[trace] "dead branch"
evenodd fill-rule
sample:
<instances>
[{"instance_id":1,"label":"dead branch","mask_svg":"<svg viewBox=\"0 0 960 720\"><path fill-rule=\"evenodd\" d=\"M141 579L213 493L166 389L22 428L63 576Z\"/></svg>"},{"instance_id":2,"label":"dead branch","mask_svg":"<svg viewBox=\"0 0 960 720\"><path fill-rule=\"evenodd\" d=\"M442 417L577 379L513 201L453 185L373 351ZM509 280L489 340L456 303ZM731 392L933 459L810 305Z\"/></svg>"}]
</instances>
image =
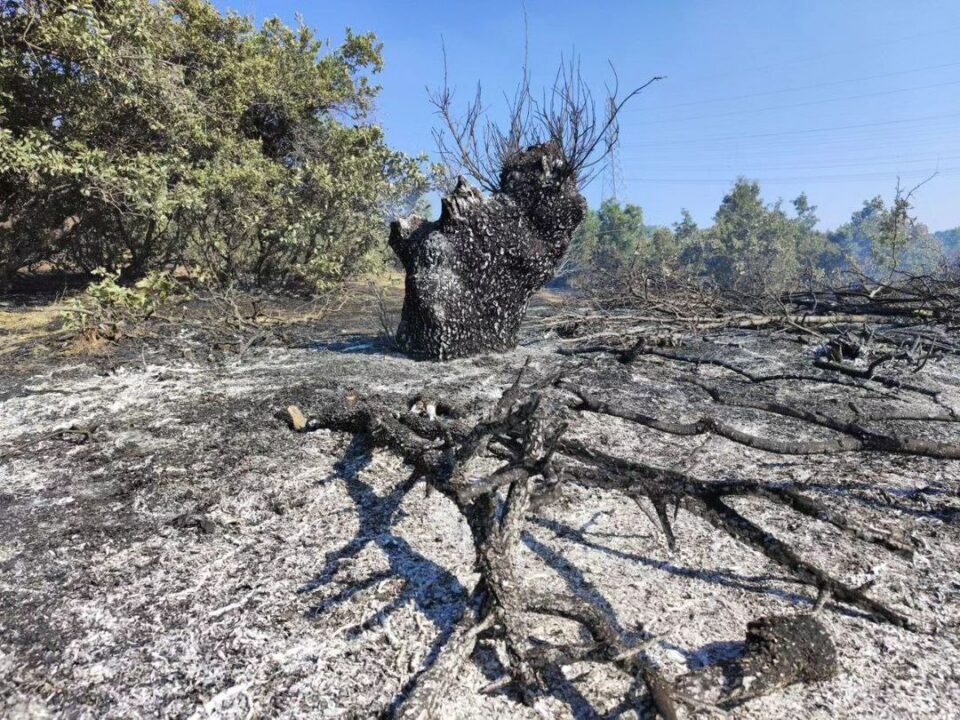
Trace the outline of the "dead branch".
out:
<instances>
[{"instance_id":1,"label":"dead branch","mask_svg":"<svg viewBox=\"0 0 960 720\"><path fill-rule=\"evenodd\" d=\"M830 523L852 540L870 543L909 558L914 551L910 541L860 524L795 489L747 480L704 480L676 469L658 467L616 456L565 435L568 426L585 412L604 413L638 425L677 435L712 433L771 452L904 452L939 457L960 457L955 446L898 439L874 433L855 423L784 405L732 398L705 385L700 385L717 404L752 408L802 421L841 434L839 439L814 443L781 442L749 435L710 415L690 423L668 421L598 400L587 388L562 379L559 371L532 378L528 362L486 415L473 423L446 415L412 416L403 404L372 396L350 404L336 397L308 415L307 430L322 428L364 435L370 443L391 449L413 467L415 474L452 501L471 529L479 578L462 618L434 664L413 678L394 708L395 717L434 717L460 666L470 656L480 636L497 637L506 645L508 677L493 686L512 685L525 701L532 702L561 665L584 660L613 663L636 680L661 717L675 718L677 703L701 702L675 689L647 657L642 646L628 642L614 620L592 603L573 595L532 592L517 569L516 558L522 532L534 501L540 506L552 500L557 484L573 484L621 493L642 508L641 498L650 502L671 547L677 542L670 518L681 507L785 569L820 596L856 608L874 620L917 631L911 618L868 595L869 586L853 586L817 567L782 540L759 526L728 503L733 497L752 496L806 517ZM591 637L589 642L546 646L533 640L536 615L552 615L579 623ZM503 464L478 480L467 471L472 459L494 457ZM783 683L771 680L756 686L770 692ZM579 400L571 405L557 392L573 393Z\"/></svg>"},{"instance_id":2,"label":"dead branch","mask_svg":"<svg viewBox=\"0 0 960 720\"><path fill-rule=\"evenodd\" d=\"M474 178L484 190L493 193L501 190L502 172L509 161L527 147L550 143L561 149L564 177L574 178L580 187L589 184L616 144L618 120L627 103L663 77L655 76L621 96L618 75L613 70L614 84L606 88L602 111L598 111L592 89L582 76L579 57L561 60L551 86L543 90L541 98L535 98L532 92L526 45L520 80L507 104L507 122L499 123L491 119L484 104L481 84L477 84L473 100L468 102L461 116L454 109L454 92L449 84L446 46L443 50L443 80L440 89L429 91L429 97L442 124L432 131L440 156L453 175L466 174Z\"/></svg>"},{"instance_id":3,"label":"dead branch","mask_svg":"<svg viewBox=\"0 0 960 720\"><path fill-rule=\"evenodd\" d=\"M675 422L652 417L619 405L613 406L596 398L583 387L569 383L561 383L562 387L580 398L576 409L613 416L672 435L689 436L711 433L739 444L773 453L789 455L829 454L838 452L869 451L923 456L944 459L960 459L960 445L899 437L872 431L857 423L840 420L826 415L780 403L756 401L743 397L732 397L702 383L696 383L718 403L733 407L753 409L802 421L814 426L831 430L843 436L828 440L814 441L781 440L763 437L742 431L714 416L705 415L691 422Z\"/></svg>"}]
</instances>

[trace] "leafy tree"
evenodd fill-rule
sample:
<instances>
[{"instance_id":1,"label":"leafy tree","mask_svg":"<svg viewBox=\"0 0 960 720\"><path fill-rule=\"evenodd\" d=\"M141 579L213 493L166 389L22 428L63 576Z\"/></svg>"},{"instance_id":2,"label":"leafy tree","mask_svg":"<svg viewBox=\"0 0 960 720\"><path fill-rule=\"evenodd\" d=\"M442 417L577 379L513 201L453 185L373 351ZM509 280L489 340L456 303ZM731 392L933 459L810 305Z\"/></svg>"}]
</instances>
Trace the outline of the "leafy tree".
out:
<instances>
[{"instance_id":1,"label":"leafy tree","mask_svg":"<svg viewBox=\"0 0 960 720\"><path fill-rule=\"evenodd\" d=\"M941 243L945 254L950 257L956 257L960 251L960 227L948 230L935 232L934 235Z\"/></svg>"},{"instance_id":2,"label":"leafy tree","mask_svg":"<svg viewBox=\"0 0 960 720\"><path fill-rule=\"evenodd\" d=\"M628 264L641 249L644 238L643 212L641 207L629 203L622 205L613 198L603 201L597 215L597 241L592 260L594 265L609 271L614 271Z\"/></svg>"},{"instance_id":3,"label":"leafy tree","mask_svg":"<svg viewBox=\"0 0 960 720\"><path fill-rule=\"evenodd\" d=\"M682 209L681 214L681 220L673 225L673 231L679 254L678 261L680 265L695 274L703 274L706 270L706 260L708 256L708 249L705 235L694 220L688 209Z\"/></svg>"},{"instance_id":4,"label":"leafy tree","mask_svg":"<svg viewBox=\"0 0 960 720\"><path fill-rule=\"evenodd\" d=\"M819 220L816 214L816 206L810 204L805 192L792 201L796 217L791 221L792 237L802 280L821 280L828 275L834 274L846 266L844 254L831 242L825 234L815 230Z\"/></svg>"},{"instance_id":5,"label":"leafy tree","mask_svg":"<svg viewBox=\"0 0 960 720\"><path fill-rule=\"evenodd\" d=\"M574 233L568 255L574 267L582 269L587 268L592 264L599 240L600 224L599 216L596 210L588 209L583 221Z\"/></svg>"},{"instance_id":6,"label":"leafy tree","mask_svg":"<svg viewBox=\"0 0 960 720\"><path fill-rule=\"evenodd\" d=\"M347 33L343 44L331 48L303 24L291 29L274 18L257 30L248 18L221 13L207 0L75 0L0 0L0 269L6 281L22 265L50 257L87 270L102 266L132 278L172 260L197 263L219 280L265 282L296 273L319 285L344 276L382 237L383 215L408 203L426 188L422 160L407 157L386 146L382 131L368 119L378 90L369 77L383 68L381 47L374 36Z\"/></svg>"},{"instance_id":7,"label":"leafy tree","mask_svg":"<svg viewBox=\"0 0 960 720\"><path fill-rule=\"evenodd\" d=\"M672 266L676 264L680 253L680 246L675 232L670 228L663 225L653 228L645 255L648 262L661 267Z\"/></svg>"},{"instance_id":8,"label":"leafy tree","mask_svg":"<svg viewBox=\"0 0 960 720\"><path fill-rule=\"evenodd\" d=\"M575 264L583 268L590 267L607 271L615 271L622 268L632 260L634 256L645 251L644 241L645 231L642 208L630 203L622 205L614 199L606 199L598 210L589 210L583 221L575 233L571 245L570 255Z\"/></svg>"},{"instance_id":9,"label":"leafy tree","mask_svg":"<svg viewBox=\"0 0 960 720\"><path fill-rule=\"evenodd\" d=\"M880 233L880 223L885 210L885 204L881 196L877 196L864 202L861 208L853 213L849 222L841 226L829 234L829 239L840 250L856 262L861 263L869 258L873 241Z\"/></svg>"},{"instance_id":10,"label":"leafy tree","mask_svg":"<svg viewBox=\"0 0 960 720\"><path fill-rule=\"evenodd\" d=\"M803 194L792 202L796 214L792 217L783 209L781 200L767 206L762 199L759 184L740 177L723 200L715 216L715 223L708 234L710 246L707 269L722 287L758 292L779 292L836 262L836 254L815 227L818 222L814 208Z\"/></svg>"},{"instance_id":11,"label":"leafy tree","mask_svg":"<svg viewBox=\"0 0 960 720\"><path fill-rule=\"evenodd\" d=\"M716 249L709 265L710 271L723 287L734 287L745 283L752 284L764 275L764 268L775 258L780 208L778 207L772 212L767 209L761 198L759 184L740 178L729 193L723 199L714 219L714 225L710 235Z\"/></svg>"},{"instance_id":12,"label":"leafy tree","mask_svg":"<svg viewBox=\"0 0 960 720\"><path fill-rule=\"evenodd\" d=\"M903 271L929 271L941 263L945 255L945 247L925 226L909 214L912 207L909 193L903 193L898 190L889 208L881 196L877 196L864 203L860 210L853 213L851 220L830 234L830 240L849 255L851 260L867 274L883 281L890 280L897 273Z\"/></svg>"}]
</instances>

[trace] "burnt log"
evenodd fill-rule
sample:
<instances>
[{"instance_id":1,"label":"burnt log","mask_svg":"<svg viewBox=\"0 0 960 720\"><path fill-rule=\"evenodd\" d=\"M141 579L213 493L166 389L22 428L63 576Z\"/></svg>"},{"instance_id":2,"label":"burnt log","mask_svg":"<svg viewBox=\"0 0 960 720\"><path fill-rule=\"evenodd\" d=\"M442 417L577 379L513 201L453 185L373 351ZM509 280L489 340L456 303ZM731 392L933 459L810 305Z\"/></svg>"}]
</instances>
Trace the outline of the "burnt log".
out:
<instances>
[{"instance_id":1,"label":"burnt log","mask_svg":"<svg viewBox=\"0 0 960 720\"><path fill-rule=\"evenodd\" d=\"M396 338L399 348L409 355L427 359L442 360L515 348L522 318L531 296L551 279L588 207L560 149L552 143L529 147L504 163L498 192L486 197L460 176L453 191L443 198L440 219L433 222L414 216L392 223L389 243L406 271L404 304Z\"/></svg>"}]
</instances>

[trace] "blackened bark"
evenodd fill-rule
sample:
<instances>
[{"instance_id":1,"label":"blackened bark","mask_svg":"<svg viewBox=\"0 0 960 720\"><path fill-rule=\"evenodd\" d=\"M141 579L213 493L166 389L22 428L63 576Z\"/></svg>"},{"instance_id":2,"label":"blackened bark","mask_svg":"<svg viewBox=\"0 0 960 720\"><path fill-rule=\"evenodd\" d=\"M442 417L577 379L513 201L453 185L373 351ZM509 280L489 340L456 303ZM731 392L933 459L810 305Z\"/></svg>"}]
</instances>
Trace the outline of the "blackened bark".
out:
<instances>
[{"instance_id":1,"label":"blackened bark","mask_svg":"<svg viewBox=\"0 0 960 720\"><path fill-rule=\"evenodd\" d=\"M416 357L443 360L515 347L521 320L530 297L551 278L586 210L586 203L555 144L532 146L504 165L500 191L487 199L461 176L454 190L443 199L440 219L431 223L415 216L391 224L390 244L406 270L405 300L396 339L401 350Z\"/></svg>"},{"instance_id":2,"label":"blackened bark","mask_svg":"<svg viewBox=\"0 0 960 720\"><path fill-rule=\"evenodd\" d=\"M745 648L742 655L681 676L674 687L684 697L692 696L728 708L795 683L812 683L831 679L837 674L839 667L835 645L822 623L813 615L806 614L793 616L770 616L751 621L747 627Z\"/></svg>"}]
</instances>

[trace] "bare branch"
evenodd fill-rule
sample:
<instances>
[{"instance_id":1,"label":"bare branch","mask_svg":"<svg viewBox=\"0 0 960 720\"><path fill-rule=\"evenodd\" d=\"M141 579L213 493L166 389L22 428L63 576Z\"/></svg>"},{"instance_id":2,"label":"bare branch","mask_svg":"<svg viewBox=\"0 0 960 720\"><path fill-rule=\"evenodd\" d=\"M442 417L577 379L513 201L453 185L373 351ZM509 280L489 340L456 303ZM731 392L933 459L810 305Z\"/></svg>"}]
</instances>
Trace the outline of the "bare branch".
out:
<instances>
[{"instance_id":1,"label":"bare branch","mask_svg":"<svg viewBox=\"0 0 960 720\"><path fill-rule=\"evenodd\" d=\"M619 141L618 119L626 104L664 76L655 76L621 97L619 93L619 79L612 65L614 80L612 88L607 85L602 112L598 114L597 101L583 76L579 56L574 55L569 61L562 56L551 86L544 88L538 101L531 92L528 33L524 14L524 56L520 79L511 98L505 97L507 104L507 120L502 125L490 117L482 99L482 88L479 82L474 97L459 116L454 109L454 93L449 84L446 46L443 46L443 82L438 90L428 90L428 96L442 123L432 132L441 158L454 174L468 174L488 192L500 191L501 171L507 162L526 147L551 142L561 149L564 162L563 172L582 188L595 178L597 170Z\"/></svg>"}]
</instances>

